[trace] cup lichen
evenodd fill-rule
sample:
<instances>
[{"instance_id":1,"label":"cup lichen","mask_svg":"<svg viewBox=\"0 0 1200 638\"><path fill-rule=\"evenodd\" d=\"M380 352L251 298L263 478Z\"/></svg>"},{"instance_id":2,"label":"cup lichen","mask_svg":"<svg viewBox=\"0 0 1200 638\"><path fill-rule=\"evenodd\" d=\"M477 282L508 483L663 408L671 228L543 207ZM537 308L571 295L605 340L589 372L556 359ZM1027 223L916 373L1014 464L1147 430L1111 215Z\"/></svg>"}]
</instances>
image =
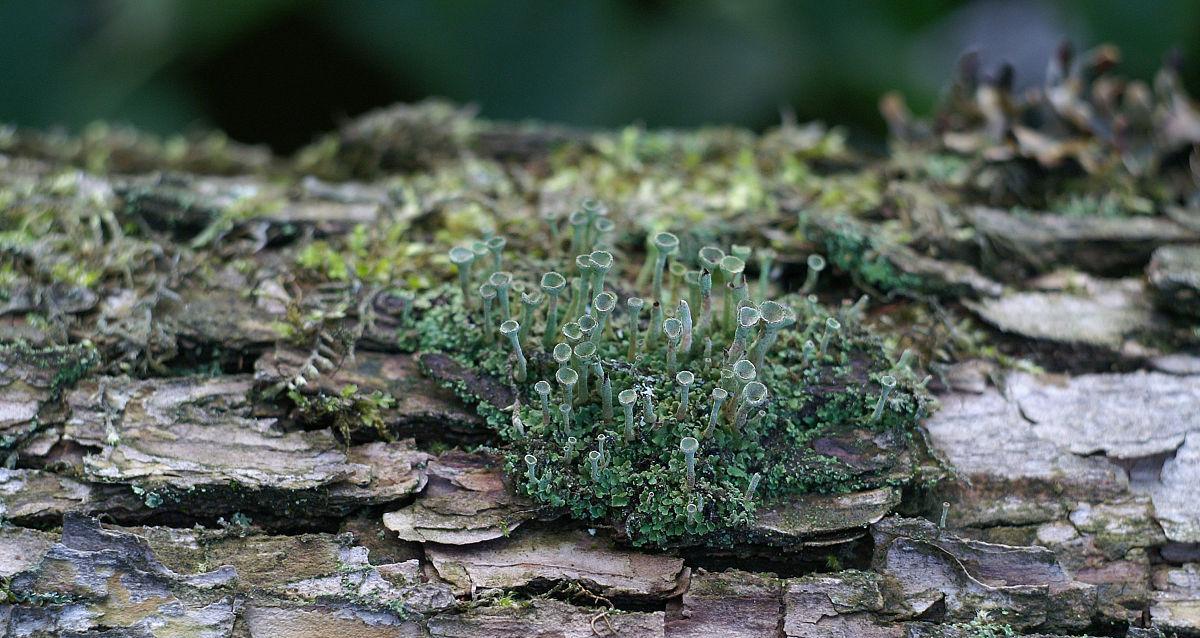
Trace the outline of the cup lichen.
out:
<instances>
[{"instance_id":1,"label":"cup lichen","mask_svg":"<svg viewBox=\"0 0 1200 638\"><path fill-rule=\"evenodd\" d=\"M818 254L813 254L808 256L806 263L808 269L805 281L801 289L801 294L808 294L815 289L817 284L819 275L826 267L826 262L823 256Z\"/></svg>"},{"instance_id":2,"label":"cup lichen","mask_svg":"<svg viewBox=\"0 0 1200 638\"><path fill-rule=\"evenodd\" d=\"M738 245L727 252L712 244L691 252L701 239L655 231L646 236L647 256L640 269L624 261L631 245L594 200L569 215L570 232L540 252L521 243L522 257L506 260L493 251L496 241L451 252L460 277L449 290L430 289L415 306L416 349L443 351L486 374L511 378L517 398L515 405L496 406L480 399L476 405L500 439L516 489L538 505L598 525L608 525L636 545L735 544L765 504L790 495L871 488L890 480L885 473L870 474L815 449L813 440L841 436L847 423L892 436L908 437L927 400L910 371L891 365L878 339L870 335L853 312L838 320L816 300L793 296L767 300L776 256L770 249ZM882 395L868 396L867 370L896 371L879 379ZM757 266L757 288L752 297L747 281L747 261ZM477 290L483 307L469 310L463 290ZM519 322L507 306L514 293L522 294ZM715 312L712 285L721 286ZM825 265L810 264L810 279ZM497 347L495 334L506 336L508 343Z\"/></svg>"}]
</instances>

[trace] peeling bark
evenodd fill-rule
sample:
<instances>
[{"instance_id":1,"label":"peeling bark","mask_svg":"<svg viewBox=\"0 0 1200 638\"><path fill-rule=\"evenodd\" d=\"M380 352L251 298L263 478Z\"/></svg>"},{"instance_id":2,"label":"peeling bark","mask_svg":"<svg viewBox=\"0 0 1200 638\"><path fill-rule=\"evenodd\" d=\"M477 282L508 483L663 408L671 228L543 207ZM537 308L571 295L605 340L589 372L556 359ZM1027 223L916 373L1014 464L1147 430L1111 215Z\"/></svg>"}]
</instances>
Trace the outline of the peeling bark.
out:
<instances>
[{"instance_id":1,"label":"peeling bark","mask_svg":"<svg viewBox=\"0 0 1200 638\"><path fill-rule=\"evenodd\" d=\"M1077 217L1047 213L1020 215L997 209L974 207L963 210L967 220L987 239L996 256L1002 259L1011 259L1033 271L1044 270L1053 265L1069 264L1094 273L1109 274L1133 267L1141 267L1148 261L1153 250L1159 245L1200 241L1200 235L1168 220L1152 217L1107 218L1101 217Z\"/></svg>"},{"instance_id":2,"label":"peeling bark","mask_svg":"<svg viewBox=\"0 0 1200 638\"><path fill-rule=\"evenodd\" d=\"M591 591L609 598L664 599L685 588L688 576L682 559L621 549L608 540L581 532L536 532L520 530L510 538L467 546L427 545L426 553L439 576L454 585L457 592L463 595L473 594L479 589L517 589L542 581L553 583L565 581L578 582Z\"/></svg>"},{"instance_id":3,"label":"peeling bark","mask_svg":"<svg viewBox=\"0 0 1200 638\"><path fill-rule=\"evenodd\" d=\"M384 514L384 525L397 533L402 540L457 545L466 545L501 538L535 515L531 505L507 489L498 459L455 454L442 456L427 467L430 478L428 486L415 503L400 510Z\"/></svg>"}]
</instances>

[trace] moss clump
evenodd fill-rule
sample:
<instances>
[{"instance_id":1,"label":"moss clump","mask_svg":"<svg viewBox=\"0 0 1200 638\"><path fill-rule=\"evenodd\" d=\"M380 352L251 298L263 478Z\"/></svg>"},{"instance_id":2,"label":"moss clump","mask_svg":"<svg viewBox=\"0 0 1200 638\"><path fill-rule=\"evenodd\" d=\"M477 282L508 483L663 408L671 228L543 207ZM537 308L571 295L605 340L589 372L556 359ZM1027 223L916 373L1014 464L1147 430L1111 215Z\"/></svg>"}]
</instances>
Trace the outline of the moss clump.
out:
<instances>
[{"instance_id":1,"label":"moss clump","mask_svg":"<svg viewBox=\"0 0 1200 638\"><path fill-rule=\"evenodd\" d=\"M336 394L319 393L315 396L307 396L296 390L289 390L288 395L296 407L296 416L299 421L306 424L328 425L340 434L348 446L355 433L361 430L370 431L387 440L392 438L383 413L396 405L395 398L378 390L369 394L359 393L357 385L347 384Z\"/></svg>"},{"instance_id":2,"label":"moss clump","mask_svg":"<svg viewBox=\"0 0 1200 638\"><path fill-rule=\"evenodd\" d=\"M11 344L0 345L0 365L27 365L41 370L54 371L49 384L51 401L59 399L64 391L72 387L98 365L100 360L99 354L90 342L86 342L59 346L35 347L22 340Z\"/></svg>"},{"instance_id":3,"label":"moss clump","mask_svg":"<svg viewBox=\"0 0 1200 638\"><path fill-rule=\"evenodd\" d=\"M971 621L964 623L956 623L948 626L955 634L964 638L1002 638L1018 635L1010 624L994 622L987 611L980 611Z\"/></svg>"},{"instance_id":4,"label":"moss clump","mask_svg":"<svg viewBox=\"0 0 1200 638\"><path fill-rule=\"evenodd\" d=\"M637 270L632 264L611 264L612 254L600 235L591 231L603 217L602 208L585 206L575 217L573 244L584 252L570 261L570 282L553 318L545 316L547 303L521 317L535 317L535 326L519 326L517 305L497 303L486 283L483 297L463 298L460 285L447 285L420 295L415 306L423 310L400 340L404 348L445 353L468 366L514 382L516 404L501 407L479 399L480 410L505 444L507 471L519 491L543 505L589 523L611 526L637 545L730 545L753 520L760 502L812 491L837 492L885 483L885 475L819 452L818 438L889 438L903 445L926 405L910 374L895 379L880 343L850 313L835 317L813 298L793 296L757 304L750 300L742 261L712 272L705 267L703 253L679 254L677 240L665 232L654 238L645 280L650 312L645 312L627 284ZM496 257L472 281L502 282L513 290L535 290L543 272L510 277ZM880 379L895 385L883 400ZM546 325L562 327L547 336Z\"/></svg>"},{"instance_id":5,"label":"moss clump","mask_svg":"<svg viewBox=\"0 0 1200 638\"><path fill-rule=\"evenodd\" d=\"M825 247L830 262L840 270L849 274L861 288L879 290L884 292L899 291L928 292L930 285L920 277L900 270L885 256L883 240L868 234L862 226L847 216L822 224L808 223L802 217L802 222L808 232Z\"/></svg>"}]
</instances>

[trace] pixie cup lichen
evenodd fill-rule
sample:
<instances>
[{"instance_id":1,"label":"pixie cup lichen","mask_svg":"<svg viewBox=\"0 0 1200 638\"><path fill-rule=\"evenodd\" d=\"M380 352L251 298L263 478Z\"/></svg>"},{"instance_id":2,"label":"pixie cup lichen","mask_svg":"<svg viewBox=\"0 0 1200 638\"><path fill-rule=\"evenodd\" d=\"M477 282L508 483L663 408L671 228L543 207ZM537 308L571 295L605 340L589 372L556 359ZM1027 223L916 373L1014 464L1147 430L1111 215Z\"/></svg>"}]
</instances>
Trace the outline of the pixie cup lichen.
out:
<instances>
[{"instance_id":1,"label":"pixie cup lichen","mask_svg":"<svg viewBox=\"0 0 1200 638\"><path fill-rule=\"evenodd\" d=\"M497 289L490 283L484 283L479 288L479 294L482 300L483 315L482 328L486 341L490 343L493 339L493 329L492 308L494 300L497 298Z\"/></svg>"},{"instance_id":2,"label":"pixie cup lichen","mask_svg":"<svg viewBox=\"0 0 1200 638\"><path fill-rule=\"evenodd\" d=\"M663 274L666 264L667 258L677 250L680 241L674 234L667 232L659 232L654 239L654 245L657 251L653 274L653 295L656 300L662 300Z\"/></svg>"},{"instance_id":3,"label":"pixie cup lichen","mask_svg":"<svg viewBox=\"0 0 1200 638\"><path fill-rule=\"evenodd\" d=\"M444 292L434 289L418 300L409 335L416 335L416 349L444 351L465 366L508 385L516 398L510 405L495 406L468 384L450 386L472 399L496 435L514 488L542 508L608 529L638 546L729 545L739 543L762 507L799 494L874 488L895 480L892 470L866 471L819 451L812 441L847 436L847 423L866 430L894 433L913 426L925 407L914 373L891 363L855 313L830 313L817 299L792 296L768 299L775 255L766 247L702 245L712 236L663 232L635 235L637 226L609 221L607 210L593 200L568 216L569 233L537 232L537 240L470 242L450 253L460 278ZM867 396L870 369L894 373L879 379L881 395ZM747 282L748 261L759 279L753 295ZM521 246L520 254L497 255L495 247ZM647 250L640 265L629 255L645 244ZM522 307L511 308L514 293Z\"/></svg>"},{"instance_id":4,"label":"pixie cup lichen","mask_svg":"<svg viewBox=\"0 0 1200 638\"><path fill-rule=\"evenodd\" d=\"M765 403L768 397L768 391L765 385L757 381L752 381L746 385L740 394L739 401L734 423L735 430L739 431L743 428L748 417L751 412Z\"/></svg>"},{"instance_id":5,"label":"pixie cup lichen","mask_svg":"<svg viewBox=\"0 0 1200 638\"><path fill-rule=\"evenodd\" d=\"M697 439L691 436L680 439L679 448L685 457L686 471L686 481L689 488L693 488L695 481L695 465L696 453L699 448L699 443Z\"/></svg>"},{"instance_id":6,"label":"pixie cup lichen","mask_svg":"<svg viewBox=\"0 0 1200 638\"><path fill-rule=\"evenodd\" d=\"M774 345L780 331L794 322L795 314L791 308L773 301L767 301L760 305L759 312L763 325L763 329L755 348L754 361L757 368L763 368L766 352Z\"/></svg>"},{"instance_id":7,"label":"pixie cup lichen","mask_svg":"<svg viewBox=\"0 0 1200 638\"><path fill-rule=\"evenodd\" d=\"M507 338L511 345L516 362L516 367L513 374L514 380L518 382L524 381L527 375L527 360L523 352L520 341L520 333L521 327L519 322L510 319L502 323L499 328L501 335Z\"/></svg>"},{"instance_id":8,"label":"pixie cup lichen","mask_svg":"<svg viewBox=\"0 0 1200 638\"><path fill-rule=\"evenodd\" d=\"M537 468L537 457L531 454L525 454L524 459L527 469L527 476L530 482L536 482L537 480L536 472Z\"/></svg>"},{"instance_id":9,"label":"pixie cup lichen","mask_svg":"<svg viewBox=\"0 0 1200 638\"><path fill-rule=\"evenodd\" d=\"M711 393L712 405L710 409L707 426L702 435L706 439L711 437L719 421L722 406L727 399L729 395L728 391L719 387L715 387Z\"/></svg>"},{"instance_id":10,"label":"pixie cup lichen","mask_svg":"<svg viewBox=\"0 0 1200 638\"><path fill-rule=\"evenodd\" d=\"M885 375L880 378L881 393L871 418L871 422L878 422L882 416L889 396L896 385L896 378L891 375Z\"/></svg>"},{"instance_id":11,"label":"pixie cup lichen","mask_svg":"<svg viewBox=\"0 0 1200 638\"><path fill-rule=\"evenodd\" d=\"M500 305L501 315L501 319L504 320L511 318L510 292L512 281L512 276L510 272L498 271L493 273L489 276L488 283L495 289Z\"/></svg>"},{"instance_id":12,"label":"pixie cup lichen","mask_svg":"<svg viewBox=\"0 0 1200 638\"><path fill-rule=\"evenodd\" d=\"M828 317L825 321L825 329L821 336L819 352L823 356L827 353L829 344L832 338L841 328L841 323L833 317Z\"/></svg>"},{"instance_id":13,"label":"pixie cup lichen","mask_svg":"<svg viewBox=\"0 0 1200 638\"><path fill-rule=\"evenodd\" d=\"M550 394L552 389L549 383L544 380L539 380L534 387L539 396L541 401L542 417L543 425L548 426L551 420L550 405Z\"/></svg>"},{"instance_id":14,"label":"pixie cup lichen","mask_svg":"<svg viewBox=\"0 0 1200 638\"><path fill-rule=\"evenodd\" d=\"M460 288L464 300L469 299L470 284L471 278L471 268L476 256L469 248L461 247L454 247L449 252L449 256L450 262L456 266Z\"/></svg>"},{"instance_id":15,"label":"pixie cup lichen","mask_svg":"<svg viewBox=\"0 0 1200 638\"><path fill-rule=\"evenodd\" d=\"M543 274L540 280L540 287L542 291L549 299L549 303L546 315L546 323L543 341L543 347L551 347L559 327L558 320L558 301L567 283L566 279L560 273L551 271Z\"/></svg>"},{"instance_id":16,"label":"pixie cup lichen","mask_svg":"<svg viewBox=\"0 0 1200 638\"><path fill-rule=\"evenodd\" d=\"M492 254L492 272L500 271L502 267L503 251L508 241L502 236L494 236L486 241L487 250Z\"/></svg>"},{"instance_id":17,"label":"pixie cup lichen","mask_svg":"<svg viewBox=\"0 0 1200 638\"><path fill-rule=\"evenodd\" d=\"M637 398L637 392L631 389L627 389L621 391L618 395L618 401L623 409L625 421L625 427L624 434L626 442L632 442L635 436L634 409Z\"/></svg>"},{"instance_id":18,"label":"pixie cup lichen","mask_svg":"<svg viewBox=\"0 0 1200 638\"><path fill-rule=\"evenodd\" d=\"M626 305L628 320L628 333L627 338L629 342L627 357L629 361L634 361L637 357L639 349L639 323L641 310L644 305L644 300L638 297L631 296L627 298Z\"/></svg>"},{"instance_id":19,"label":"pixie cup lichen","mask_svg":"<svg viewBox=\"0 0 1200 638\"><path fill-rule=\"evenodd\" d=\"M677 373L675 377L679 390L679 406L676 415L676 419L681 421L685 419L689 412L689 390L695 379L694 374L689 371L685 370Z\"/></svg>"},{"instance_id":20,"label":"pixie cup lichen","mask_svg":"<svg viewBox=\"0 0 1200 638\"><path fill-rule=\"evenodd\" d=\"M579 379L579 375L574 368L566 367L562 367L556 373L555 378L562 389L564 405L572 405L574 398L574 388Z\"/></svg>"},{"instance_id":21,"label":"pixie cup lichen","mask_svg":"<svg viewBox=\"0 0 1200 638\"><path fill-rule=\"evenodd\" d=\"M826 262L823 256L816 254L808 255L806 262L808 269L805 281L801 289L801 294L807 294L813 291L816 287L820 273L826 266Z\"/></svg>"}]
</instances>

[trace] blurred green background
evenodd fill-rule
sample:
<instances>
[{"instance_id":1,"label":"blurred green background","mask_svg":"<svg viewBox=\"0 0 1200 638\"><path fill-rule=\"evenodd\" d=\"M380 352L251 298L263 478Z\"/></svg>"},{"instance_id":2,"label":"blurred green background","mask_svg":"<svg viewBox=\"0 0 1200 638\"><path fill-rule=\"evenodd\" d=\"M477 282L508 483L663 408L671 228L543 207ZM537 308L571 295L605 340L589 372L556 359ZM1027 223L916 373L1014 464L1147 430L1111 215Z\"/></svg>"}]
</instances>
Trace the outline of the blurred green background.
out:
<instances>
[{"instance_id":1,"label":"blurred green background","mask_svg":"<svg viewBox=\"0 0 1200 638\"><path fill-rule=\"evenodd\" d=\"M637 121L651 127L731 123L759 129L778 123L782 110L792 110L800 120L819 119L848 126L854 139L878 142L884 131L875 107L881 92L900 88L918 111L929 108L963 49L978 48L986 62L1014 62L1020 83L1039 83L1049 54L1061 38L1070 37L1080 50L1107 41L1122 47L1124 73L1148 79L1171 47L1182 49L1187 84L1195 91L1200 79L1200 3L1195 0L1132 1L934 0L926 2L741 0L619 2L488 0L433 2L369 0L0 0L0 120L32 127L64 126L74 130L97 118L130 123L162 133L217 126L241 141L266 143L288 152L347 118L388 103L440 96L478 104L485 118L544 119L585 126L617 126Z\"/></svg>"}]
</instances>

